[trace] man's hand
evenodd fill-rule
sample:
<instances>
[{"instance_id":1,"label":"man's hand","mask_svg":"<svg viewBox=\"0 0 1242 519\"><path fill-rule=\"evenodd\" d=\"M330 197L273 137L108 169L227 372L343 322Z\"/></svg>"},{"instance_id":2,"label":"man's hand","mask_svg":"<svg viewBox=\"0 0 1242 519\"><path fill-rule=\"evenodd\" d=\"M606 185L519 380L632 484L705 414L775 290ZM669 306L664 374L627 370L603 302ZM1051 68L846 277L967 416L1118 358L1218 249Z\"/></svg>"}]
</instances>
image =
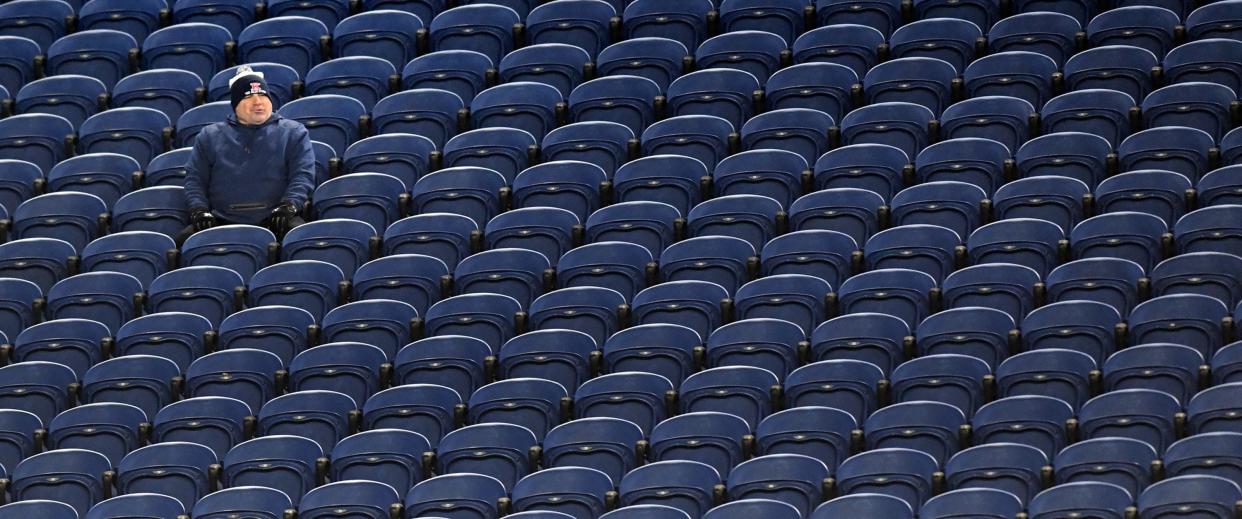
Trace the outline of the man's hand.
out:
<instances>
[{"instance_id":1,"label":"man's hand","mask_svg":"<svg viewBox=\"0 0 1242 519\"><path fill-rule=\"evenodd\" d=\"M286 231L288 227L289 220L298 215L298 209L294 204L287 202L282 202L280 205L273 209L268 220L270 229L276 234L279 235Z\"/></svg>"},{"instance_id":2,"label":"man's hand","mask_svg":"<svg viewBox=\"0 0 1242 519\"><path fill-rule=\"evenodd\" d=\"M202 207L190 208L190 214L195 231L200 231L208 229L214 226L216 222L214 216L208 208Z\"/></svg>"}]
</instances>

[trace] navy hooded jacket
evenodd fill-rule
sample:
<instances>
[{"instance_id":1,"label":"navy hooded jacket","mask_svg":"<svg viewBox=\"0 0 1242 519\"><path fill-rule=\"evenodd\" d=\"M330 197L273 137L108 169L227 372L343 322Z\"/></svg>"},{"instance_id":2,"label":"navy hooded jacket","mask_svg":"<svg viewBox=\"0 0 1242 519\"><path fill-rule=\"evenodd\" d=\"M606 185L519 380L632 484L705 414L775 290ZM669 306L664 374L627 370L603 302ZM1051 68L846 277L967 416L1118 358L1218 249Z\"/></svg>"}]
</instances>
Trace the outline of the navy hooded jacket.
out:
<instances>
[{"instance_id":1,"label":"navy hooded jacket","mask_svg":"<svg viewBox=\"0 0 1242 519\"><path fill-rule=\"evenodd\" d=\"M185 192L188 207L208 207L218 217L231 223L246 224L260 224L280 202L289 202L301 209L314 186L315 161L309 133L302 124L273 113L266 122L257 126L242 125L232 113L226 121L208 126L197 135L186 169Z\"/></svg>"}]
</instances>

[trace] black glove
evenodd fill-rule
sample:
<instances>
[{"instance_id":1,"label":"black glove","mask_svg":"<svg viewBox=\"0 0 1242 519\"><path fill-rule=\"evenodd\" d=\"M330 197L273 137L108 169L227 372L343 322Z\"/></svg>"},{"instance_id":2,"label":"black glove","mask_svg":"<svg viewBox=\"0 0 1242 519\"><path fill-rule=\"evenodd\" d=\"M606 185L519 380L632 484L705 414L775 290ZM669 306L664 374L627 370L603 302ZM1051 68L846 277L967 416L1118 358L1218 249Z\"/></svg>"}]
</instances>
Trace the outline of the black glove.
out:
<instances>
[{"instance_id":1,"label":"black glove","mask_svg":"<svg viewBox=\"0 0 1242 519\"><path fill-rule=\"evenodd\" d=\"M273 209L268 220L270 229L276 234L282 234L287 228L290 219L298 215L298 210L296 206L289 202L283 202Z\"/></svg>"},{"instance_id":2,"label":"black glove","mask_svg":"<svg viewBox=\"0 0 1242 519\"><path fill-rule=\"evenodd\" d=\"M208 208L204 207L196 207L190 209L190 214L195 231L200 231L208 229L214 226L216 222L214 216Z\"/></svg>"}]
</instances>

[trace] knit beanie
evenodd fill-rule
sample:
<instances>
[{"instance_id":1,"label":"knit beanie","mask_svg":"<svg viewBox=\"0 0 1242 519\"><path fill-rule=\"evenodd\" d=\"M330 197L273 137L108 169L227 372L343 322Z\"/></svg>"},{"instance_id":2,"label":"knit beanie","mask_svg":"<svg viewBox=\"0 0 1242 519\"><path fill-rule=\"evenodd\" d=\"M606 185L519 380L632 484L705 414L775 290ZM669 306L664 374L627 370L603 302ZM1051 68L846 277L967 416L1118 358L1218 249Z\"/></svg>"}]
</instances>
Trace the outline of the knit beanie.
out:
<instances>
[{"instance_id":1,"label":"knit beanie","mask_svg":"<svg viewBox=\"0 0 1242 519\"><path fill-rule=\"evenodd\" d=\"M230 97L231 107L235 110L240 102L246 97L256 94L268 95L267 84L262 76L254 73L250 73L233 78L230 83Z\"/></svg>"}]
</instances>

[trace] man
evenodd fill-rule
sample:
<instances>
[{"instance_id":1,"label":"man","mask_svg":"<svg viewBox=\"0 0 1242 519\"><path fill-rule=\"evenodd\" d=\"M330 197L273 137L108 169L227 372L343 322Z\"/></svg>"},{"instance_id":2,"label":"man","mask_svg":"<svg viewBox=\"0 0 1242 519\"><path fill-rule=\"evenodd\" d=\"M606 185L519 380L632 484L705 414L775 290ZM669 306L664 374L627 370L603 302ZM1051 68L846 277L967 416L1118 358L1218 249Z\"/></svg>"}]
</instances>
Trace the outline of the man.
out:
<instances>
[{"instance_id":1,"label":"man","mask_svg":"<svg viewBox=\"0 0 1242 519\"><path fill-rule=\"evenodd\" d=\"M181 242L197 231L225 224L245 224L266 226L279 236L289 229L305 222L298 216L314 185L314 156L308 132L303 125L273 113L266 82L261 74L243 65L230 81L230 99L234 113L225 120L208 126L197 135L186 169L185 194L192 224L182 231Z\"/></svg>"}]
</instances>

